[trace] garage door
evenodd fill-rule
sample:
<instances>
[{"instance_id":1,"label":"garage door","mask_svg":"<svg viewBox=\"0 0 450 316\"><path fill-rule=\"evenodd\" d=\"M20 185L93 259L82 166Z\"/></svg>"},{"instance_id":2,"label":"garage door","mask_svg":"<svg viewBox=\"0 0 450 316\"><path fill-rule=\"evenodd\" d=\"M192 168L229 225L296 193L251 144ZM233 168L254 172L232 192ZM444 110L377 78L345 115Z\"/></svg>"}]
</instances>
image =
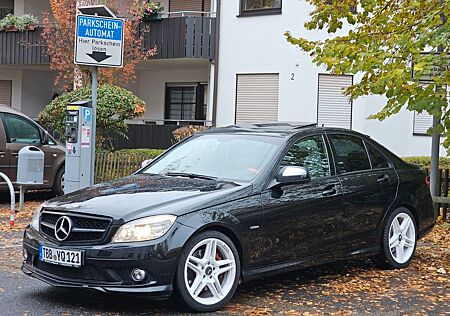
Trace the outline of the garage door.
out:
<instances>
[{"instance_id":1,"label":"garage door","mask_svg":"<svg viewBox=\"0 0 450 316\"><path fill-rule=\"evenodd\" d=\"M424 111L424 112L420 113L414 112L413 133L415 135L428 135L427 133L428 129L432 127L433 123L433 116Z\"/></svg>"},{"instance_id":2,"label":"garage door","mask_svg":"<svg viewBox=\"0 0 450 316\"><path fill-rule=\"evenodd\" d=\"M318 126L324 126L335 127L351 129L352 123L352 103L347 96L343 94L344 89L352 85L353 81L353 76L342 76L319 74L318 103Z\"/></svg>"},{"instance_id":3,"label":"garage door","mask_svg":"<svg viewBox=\"0 0 450 316\"><path fill-rule=\"evenodd\" d=\"M236 123L249 122L274 122L278 120L279 83L279 74L245 74L243 75L237 75L236 111Z\"/></svg>"},{"instance_id":4,"label":"garage door","mask_svg":"<svg viewBox=\"0 0 450 316\"><path fill-rule=\"evenodd\" d=\"M4 105L11 106L12 94L12 81L6 80L0 80L0 104Z\"/></svg>"}]
</instances>

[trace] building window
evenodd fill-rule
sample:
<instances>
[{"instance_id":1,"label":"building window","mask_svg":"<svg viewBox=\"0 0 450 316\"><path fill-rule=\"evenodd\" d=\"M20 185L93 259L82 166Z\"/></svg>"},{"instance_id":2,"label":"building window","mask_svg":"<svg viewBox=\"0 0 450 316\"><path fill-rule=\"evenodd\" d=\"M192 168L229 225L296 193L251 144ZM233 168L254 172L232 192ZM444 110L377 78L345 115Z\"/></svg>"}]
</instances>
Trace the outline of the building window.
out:
<instances>
[{"instance_id":1,"label":"building window","mask_svg":"<svg viewBox=\"0 0 450 316\"><path fill-rule=\"evenodd\" d=\"M281 14L282 10L282 0L241 0L240 16L258 15L275 14Z\"/></svg>"},{"instance_id":2,"label":"building window","mask_svg":"<svg viewBox=\"0 0 450 316\"><path fill-rule=\"evenodd\" d=\"M0 0L0 19L3 19L6 15L15 13L14 12L14 0Z\"/></svg>"},{"instance_id":3,"label":"building window","mask_svg":"<svg viewBox=\"0 0 450 316\"><path fill-rule=\"evenodd\" d=\"M433 116L424 111L420 113L414 111L413 131L413 135L424 136L429 136L427 132L432 126L433 124Z\"/></svg>"},{"instance_id":4,"label":"building window","mask_svg":"<svg viewBox=\"0 0 450 316\"><path fill-rule=\"evenodd\" d=\"M276 122L278 118L279 90L279 74L237 74L236 91L236 106L235 121L237 124L242 123L270 122Z\"/></svg>"},{"instance_id":5,"label":"building window","mask_svg":"<svg viewBox=\"0 0 450 316\"><path fill-rule=\"evenodd\" d=\"M0 105L12 106L12 81L10 80L0 80Z\"/></svg>"},{"instance_id":6,"label":"building window","mask_svg":"<svg viewBox=\"0 0 450 316\"><path fill-rule=\"evenodd\" d=\"M206 120L207 102L208 89L207 84L196 83L194 84L167 84L166 89L166 102L165 119L177 121L202 121Z\"/></svg>"},{"instance_id":7,"label":"building window","mask_svg":"<svg viewBox=\"0 0 450 316\"><path fill-rule=\"evenodd\" d=\"M335 127L342 128L351 129L352 125L352 102L348 96L344 95L344 90L353 84L353 76L342 76L323 74L319 74L318 85L318 99L317 120L319 126Z\"/></svg>"}]
</instances>

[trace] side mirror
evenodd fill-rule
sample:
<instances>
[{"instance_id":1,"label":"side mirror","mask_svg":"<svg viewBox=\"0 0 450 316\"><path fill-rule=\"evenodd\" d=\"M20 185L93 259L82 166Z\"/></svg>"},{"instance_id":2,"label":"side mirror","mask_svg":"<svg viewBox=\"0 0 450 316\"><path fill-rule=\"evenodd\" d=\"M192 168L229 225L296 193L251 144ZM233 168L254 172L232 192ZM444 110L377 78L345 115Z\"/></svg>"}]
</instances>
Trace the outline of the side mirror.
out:
<instances>
[{"instance_id":1,"label":"side mirror","mask_svg":"<svg viewBox=\"0 0 450 316\"><path fill-rule=\"evenodd\" d=\"M309 180L309 174L306 168L302 167L294 166L287 166L282 168L276 178L277 182L280 184L294 184L304 182L308 180Z\"/></svg>"},{"instance_id":2,"label":"side mirror","mask_svg":"<svg viewBox=\"0 0 450 316\"><path fill-rule=\"evenodd\" d=\"M49 136L47 131L43 131L42 140L42 145L46 145L49 144Z\"/></svg>"},{"instance_id":3,"label":"side mirror","mask_svg":"<svg viewBox=\"0 0 450 316\"><path fill-rule=\"evenodd\" d=\"M149 160L144 160L141 164L141 168L144 168L145 167L153 161L153 159L147 159Z\"/></svg>"}]
</instances>

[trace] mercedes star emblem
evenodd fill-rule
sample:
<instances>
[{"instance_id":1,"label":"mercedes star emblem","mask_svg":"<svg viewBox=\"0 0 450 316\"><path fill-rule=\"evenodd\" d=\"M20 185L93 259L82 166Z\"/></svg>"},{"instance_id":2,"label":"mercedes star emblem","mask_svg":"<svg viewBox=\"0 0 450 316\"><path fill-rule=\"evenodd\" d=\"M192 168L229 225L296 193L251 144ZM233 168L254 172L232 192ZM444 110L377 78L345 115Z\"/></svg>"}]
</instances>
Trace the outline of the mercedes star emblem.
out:
<instances>
[{"instance_id":1,"label":"mercedes star emblem","mask_svg":"<svg viewBox=\"0 0 450 316\"><path fill-rule=\"evenodd\" d=\"M72 221L69 217L65 216L61 216L57 221L55 225L55 236L58 241L63 241L67 239L71 231L72 227Z\"/></svg>"}]
</instances>

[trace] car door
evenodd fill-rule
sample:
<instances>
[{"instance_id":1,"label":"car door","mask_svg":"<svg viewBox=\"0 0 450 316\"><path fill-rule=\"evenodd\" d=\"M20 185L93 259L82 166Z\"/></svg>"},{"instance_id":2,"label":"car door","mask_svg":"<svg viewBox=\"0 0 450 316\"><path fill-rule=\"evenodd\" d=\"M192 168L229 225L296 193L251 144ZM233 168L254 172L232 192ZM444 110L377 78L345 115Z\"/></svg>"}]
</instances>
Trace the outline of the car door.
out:
<instances>
[{"instance_id":1,"label":"car door","mask_svg":"<svg viewBox=\"0 0 450 316\"><path fill-rule=\"evenodd\" d=\"M379 245L377 228L380 221L386 211L394 200L396 195L398 180L397 175L393 167L382 153L372 145L361 138L350 134L328 134L335 162L337 172L344 191L344 212L342 244L347 254L369 251ZM370 158L368 152L372 154Z\"/></svg>"},{"instance_id":2,"label":"car door","mask_svg":"<svg viewBox=\"0 0 450 316\"><path fill-rule=\"evenodd\" d=\"M265 264L270 265L290 261L302 261L314 256L335 254L339 249L339 243L341 230L342 210L342 189L338 178L331 167L329 151L323 135L319 134L298 139L289 148L277 167L277 173L283 166L298 166L307 168L311 180L304 183L284 186L280 188L270 189L262 193L262 199L264 222L264 242Z\"/></svg>"},{"instance_id":3,"label":"car door","mask_svg":"<svg viewBox=\"0 0 450 316\"><path fill-rule=\"evenodd\" d=\"M10 177L9 154L8 156L6 145L6 137L2 122L0 121L0 172L4 173L6 176ZM2 190L7 188L6 182L2 179L0 179L0 187Z\"/></svg>"},{"instance_id":4,"label":"car door","mask_svg":"<svg viewBox=\"0 0 450 316\"><path fill-rule=\"evenodd\" d=\"M35 146L43 150L45 155L44 182L44 184L48 184L51 178L52 173L51 170L53 157L47 153L45 149L42 145L42 131L36 123L25 117L9 113L2 113L2 120L6 133L6 151L9 157L10 173L10 178L14 183L17 179L18 154L21 149L26 146Z\"/></svg>"}]
</instances>

